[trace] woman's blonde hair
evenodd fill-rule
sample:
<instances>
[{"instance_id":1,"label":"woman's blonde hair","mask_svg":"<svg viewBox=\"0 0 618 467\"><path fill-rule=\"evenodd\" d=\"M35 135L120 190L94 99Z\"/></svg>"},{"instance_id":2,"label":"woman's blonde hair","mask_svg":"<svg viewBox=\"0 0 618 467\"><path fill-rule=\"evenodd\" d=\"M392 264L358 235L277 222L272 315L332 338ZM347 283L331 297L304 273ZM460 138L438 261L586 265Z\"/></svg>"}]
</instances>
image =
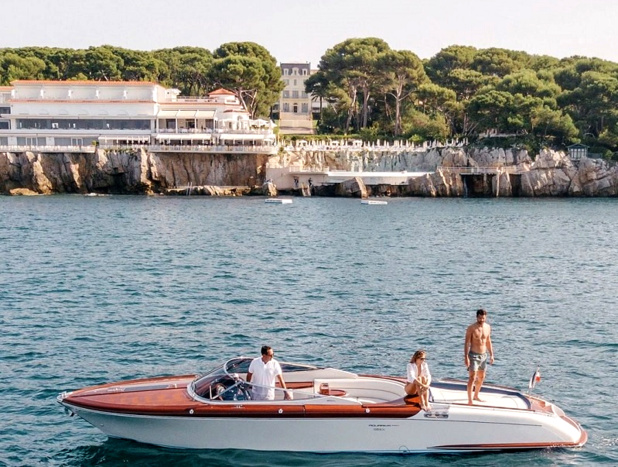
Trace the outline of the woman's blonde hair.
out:
<instances>
[{"instance_id":1,"label":"woman's blonde hair","mask_svg":"<svg viewBox=\"0 0 618 467\"><path fill-rule=\"evenodd\" d=\"M415 361L419 358L423 356L426 356L426 351L422 349L420 349L415 352L411 358L410 363L415 363Z\"/></svg>"}]
</instances>

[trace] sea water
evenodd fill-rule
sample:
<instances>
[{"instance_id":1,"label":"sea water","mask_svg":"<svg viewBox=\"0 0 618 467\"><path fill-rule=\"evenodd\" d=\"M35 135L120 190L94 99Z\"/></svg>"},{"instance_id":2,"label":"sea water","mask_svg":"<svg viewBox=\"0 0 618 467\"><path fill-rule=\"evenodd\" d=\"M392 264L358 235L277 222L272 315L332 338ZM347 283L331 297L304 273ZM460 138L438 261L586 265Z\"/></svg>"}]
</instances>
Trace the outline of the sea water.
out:
<instances>
[{"instance_id":1,"label":"sea water","mask_svg":"<svg viewBox=\"0 0 618 467\"><path fill-rule=\"evenodd\" d=\"M297 198L292 205L268 205L260 198L50 196L46 197L0 197L0 465L323 465L328 466L399 465L565 465L618 463L617 357L618 349L618 199L390 199L388 205L363 206L358 199ZM276 453L172 450L109 438L79 418L70 418L54 400L59 392L105 382L151 376L202 372L235 355L258 356L261 344L272 345L277 359L332 366L363 373L402 375L412 352L425 348L434 378L467 378L463 355L464 334L479 307L487 308L497 362L488 370L487 381L523 389L538 365L543 377L534 392L556 403L585 427L590 438L583 449L471 455L393 455Z\"/></svg>"}]
</instances>

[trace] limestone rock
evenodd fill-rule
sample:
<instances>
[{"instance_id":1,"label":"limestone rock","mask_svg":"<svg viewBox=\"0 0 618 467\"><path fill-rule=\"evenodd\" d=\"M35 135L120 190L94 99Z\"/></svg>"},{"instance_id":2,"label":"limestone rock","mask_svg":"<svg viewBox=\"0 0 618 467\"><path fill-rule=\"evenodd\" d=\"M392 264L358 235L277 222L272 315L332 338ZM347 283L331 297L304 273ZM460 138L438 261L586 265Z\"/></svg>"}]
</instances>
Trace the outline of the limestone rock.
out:
<instances>
[{"instance_id":1,"label":"limestone rock","mask_svg":"<svg viewBox=\"0 0 618 467\"><path fill-rule=\"evenodd\" d=\"M38 193L26 188L15 188L10 190L9 189L9 194L13 196L36 196L40 194Z\"/></svg>"},{"instance_id":2,"label":"limestone rock","mask_svg":"<svg viewBox=\"0 0 618 467\"><path fill-rule=\"evenodd\" d=\"M532 165L530 170L541 169L547 169L569 167L573 167L573 164L569 158L565 153L542 149Z\"/></svg>"},{"instance_id":3,"label":"limestone rock","mask_svg":"<svg viewBox=\"0 0 618 467\"><path fill-rule=\"evenodd\" d=\"M272 197L277 197L278 193L277 189L273 182L271 181L266 181L262 186L263 195L265 196Z\"/></svg>"},{"instance_id":4,"label":"limestone rock","mask_svg":"<svg viewBox=\"0 0 618 467\"><path fill-rule=\"evenodd\" d=\"M497 176L492 179L492 194L498 197L509 197L513 195L513 190L511 180L509 174L505 172L500 172Z\"/></svg>"},{"instance_id":5,"label":"limestone rock","mask_svg":"<svg viewBox=\"0 0 618 467\"><path fill-rule=\"evenodd\" d=\"M172 153L149 153L144 148L120 151L97 149L95 153L0 153L0 193L130 193L143 194L166 193L183 195L189 187L191 195L220 196L236 196L247 193L277 196L277 186L265 183L268 168L293 168L297 171L326 171L331 170L377 172L430 172L425 176L409 179L407 185L371 187L370 191L358 177L337 186L313 186L316 195L365 197L369 193L396 196L465 196L471 187L476 194L487 196L513 196L515 187L519 196L618 196L618 169L601 160L584 158L575 165L564 152L542 150L533 161L525 150L451 147L417 147L398 145L388 147L374 146L325 148L317 146L280 151L277 155Z\"/></svg>"},{"instance_id":6,"label":"limestone rock","mask_svg":"<svg viewBox=\"0 0 618 467\"><path fill-rule=\"evenodd\" d=\"M367 189L363 181L360 177L355 177L340 183L335 186L335 195L345 197L354 197L367 198L368 194Z\"/></svg>"},{"instance_id":7,"label":"limestone rock","mask_svg":"<svg viewBox=\"0 0 618 467\"><path fill-rule=\"evenodd\" d=\"M583 158L580 162L574 180L574 185L580 186L580 192L574 192L571 194L582 194L585 196L616 196L618 193L618 172L616 167L609 168L606 161Z\"/></svg>"},{"instance_id":8,"label":"limestone rock","mask_svg":"<svg viewBox=\"0 0 618 467\"><path fill-rule=\"evenodd\" d=\"M460 197L465 195L465 188L462 179L458 173L446 170L445 171L439 169L434 173L408 179L409 193L414 196L439 197Z\"/></svg>"},{"instance_id":9,"label":"limestone rock","mask_svg":"<svg viewBox=\"0 0 618 467\"><path fill-rule=\"evenodd\" d=\"M447 148L442 151L442 159L440 165L444 167L465 167L467 162L468 157L465 152L462 148Z\"/></svg>"},{"instance_id":10,"label":"limestone rock","mask_svg":"<svg viewBox=\"0 0 618 467\"><path fill-rule=\"evenodd\" d=\"M525 196L566 196L570 190L571 180L568 173L561 169L536 169L522 174L521 183L522 194Z\"/></svg>"},{"instance_id":11,"label":"limestone rock","mask_svg":"<svg viewBox=\"0 0 618 467\"><path fill-rule=\"evenodd\" d=\"M207 154L185 153L149 153L141 148L130 150L105 150L98 148L95 153L0 153L0 193L7 193L16 188L25 188L37 193L126 193L145 194L162 193L171 188L179 188L181 192L188 186L250 186L259 185L264 181L266 164L269 156L265 154ZM230 190L230 196L235 196L239 192Z\"/></svg>"}]
</instances>

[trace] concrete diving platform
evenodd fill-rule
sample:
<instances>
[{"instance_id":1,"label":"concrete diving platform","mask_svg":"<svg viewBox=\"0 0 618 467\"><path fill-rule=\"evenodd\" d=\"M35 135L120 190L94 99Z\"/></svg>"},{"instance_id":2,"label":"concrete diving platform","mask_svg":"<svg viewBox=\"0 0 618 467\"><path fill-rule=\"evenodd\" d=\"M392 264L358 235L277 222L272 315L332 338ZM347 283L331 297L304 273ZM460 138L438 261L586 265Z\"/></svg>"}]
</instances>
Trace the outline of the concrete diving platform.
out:
<instances>
[{"instance_id":1,"label":"concrete diving platform","mask_svg":"<svg viewBox=\"0 0 618 467\"><path fill-rule=\"evenodd\" d=\"M323 184L337 184L356 177L360 178L365 185L381 185L385 184L392 185L403 185L407 184L409 179L425 175L434 172L410 172L406 171L396 172L365 172L343 171L328 171L324 174L325 179Z\"/></svg>"},{"instance_id":2,"label":"concrete diving platform","mask_svg":"<svg viewBox=\"0 0 618 467\"><path fill-rule=\"evenodd\" d=\"M418 177L433 173L434 172L410 172L406 171L392 172L376 172L354 171L330 170L323 171L301 170L294 170L294 168L287 168L275 169L269 168L267 171L267 177L272 180L278 189L293 189L298 188L304 185L309 186L335 185L357 177L361 179L366 186L387 185L407 185L409 179Z\"/></svg>"}]
</instances>

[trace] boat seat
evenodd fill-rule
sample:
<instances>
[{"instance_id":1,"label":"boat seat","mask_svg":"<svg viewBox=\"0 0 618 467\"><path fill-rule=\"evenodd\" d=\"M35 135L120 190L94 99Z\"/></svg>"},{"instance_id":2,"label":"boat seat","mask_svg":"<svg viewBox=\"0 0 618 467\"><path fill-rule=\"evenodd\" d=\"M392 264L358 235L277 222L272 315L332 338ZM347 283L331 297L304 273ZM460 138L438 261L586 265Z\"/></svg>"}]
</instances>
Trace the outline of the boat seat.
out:
<instances>
[{"instance_id":1,"label":"boat seat","mask_svg":"<svg viewBox=\"0 0 618 467\"><path fill-rule=\"evenodd\" d=\"M329 384L327 383L321 383L320 386L319 390L319 394L324 395L328 395L332 396L343 397L347 396L347 392L345 390L339 389L330 388Z\"/></svg>"},{"instance_id":2,"label":"boat seat","mask_svg":"<svg viewBox=\"0 0 618 467\"><path fill-rule=\"evenodd\" d=\"M420 396L418 395L406 395L403 399L406 405L411 405L416 406L420 408Z\"/></svg>"}]
</instances>

